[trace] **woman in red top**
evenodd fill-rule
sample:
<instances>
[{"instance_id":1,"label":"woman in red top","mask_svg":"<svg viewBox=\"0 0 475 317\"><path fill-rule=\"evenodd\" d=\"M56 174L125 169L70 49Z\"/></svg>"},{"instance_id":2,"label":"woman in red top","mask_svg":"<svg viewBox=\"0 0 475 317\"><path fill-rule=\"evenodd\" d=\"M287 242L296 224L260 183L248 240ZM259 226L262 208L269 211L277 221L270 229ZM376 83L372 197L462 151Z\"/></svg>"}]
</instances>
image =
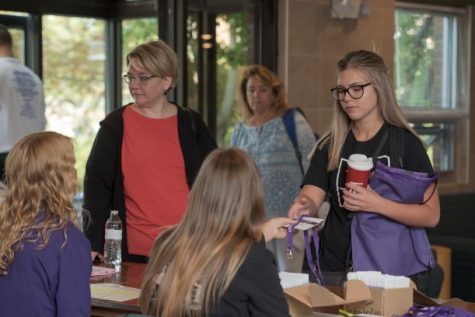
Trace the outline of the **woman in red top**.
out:
<instances>
[{"instance_id":1,"label":"woman in red top","mask_svg":"<svg viewBox=\"0 0 475 317\"><path fill-rule=\"evenodd\" d=\"M174 87L177 79L177 60L175 52L162 41L153 41L138 46L127 55L127 72L123 77L135 102L111 112L102 122L86 166L84 194L84 208L90 212L92 220L86 231L91 243L94 258L97 253L102 254L104 242L104 226L111 209L117 209L124 225L122 244L122 258L127 261L145 261L155 238L165 227L178 223L185 212L190 187L203 159L216 145L199 115L191 110L183 108L169 101L166 93Z\"/></svg>"}]
</instances>

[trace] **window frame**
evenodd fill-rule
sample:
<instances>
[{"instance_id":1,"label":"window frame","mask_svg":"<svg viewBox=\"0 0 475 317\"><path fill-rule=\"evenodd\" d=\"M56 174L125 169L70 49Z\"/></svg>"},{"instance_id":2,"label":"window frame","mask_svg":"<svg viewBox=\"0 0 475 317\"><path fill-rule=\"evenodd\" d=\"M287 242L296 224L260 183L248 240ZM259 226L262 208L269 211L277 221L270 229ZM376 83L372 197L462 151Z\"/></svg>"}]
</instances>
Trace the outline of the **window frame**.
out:
<instances>
[{"instance_id":1,"label":"window frame","mask_svg":"<svg viewBox=\"0 0 475 317\"><path fill-rule=\"evenodd\" d=\"M396 2L395 15L398 9L421 11L427 11L435 13L439 13L456 14L461 18L458 38L456 39L459 51L458 58L459 58L457 88L451 92L460 94L458 101L455 105L448 105L448 107L433 107L425 109L422 107L409 107L400 103L401 108L405 116L410 123L450 123L454 124L454 131L452 141L454 170L440 173L439 185L442 191L450 191L466 187L470 184L469 172L467 173L469 165L469 153L467 150L472 142L470 135L470 81L471 76L470 71L471 54L470 49L471 17L471 11L467 8L441 6Z\"/></svg>"}]
</instances>

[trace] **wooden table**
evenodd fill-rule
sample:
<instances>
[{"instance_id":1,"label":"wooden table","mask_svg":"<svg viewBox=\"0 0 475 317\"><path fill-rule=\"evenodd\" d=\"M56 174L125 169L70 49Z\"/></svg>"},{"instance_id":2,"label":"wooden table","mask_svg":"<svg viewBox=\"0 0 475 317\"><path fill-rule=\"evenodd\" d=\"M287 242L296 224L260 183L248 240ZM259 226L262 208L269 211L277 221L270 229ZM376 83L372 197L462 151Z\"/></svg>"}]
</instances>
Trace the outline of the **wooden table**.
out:
<instances>
[{"instance_id":1,"label":"wooden table","mask_svg":"<svg viewBox=\"0 0 475 317\"><path fill-rule=\"evenodd\" d=\"M113 283L136 288L141 288L141 286L146 265L141 263L123 263L121 267L121 271L115 274L91 278L91 283ZM140 313L140 309L138 299L135 299L123 302L119 302L104 300L92 299L92 311L91 316L98 317L110 317L130 313ZM341 287L327 286L328 290L329 289L341 297L343 292ZM465 308L471 312L475 312L475 303L466 302ZM335 313L330 309L323 311L327 313Z\"/></svg>"},{"instance_id":2,"label":"wooden table","mask_svg":"<svg viewBox=\"0 0 475 317\"><path fill-rule=\"evenodd\" d=\"M140 288L141 286L146 265L141 263L123 263L121 266L121 271L114 274L96 277L91 278L91 283L113 283L136 288ZM104 317L116 316L128 313L140 313L140 309L138 299L135 299L123 302L118 302L106 300L92 299L92 309L91 316Z\"/></svg>"}]
</instances>

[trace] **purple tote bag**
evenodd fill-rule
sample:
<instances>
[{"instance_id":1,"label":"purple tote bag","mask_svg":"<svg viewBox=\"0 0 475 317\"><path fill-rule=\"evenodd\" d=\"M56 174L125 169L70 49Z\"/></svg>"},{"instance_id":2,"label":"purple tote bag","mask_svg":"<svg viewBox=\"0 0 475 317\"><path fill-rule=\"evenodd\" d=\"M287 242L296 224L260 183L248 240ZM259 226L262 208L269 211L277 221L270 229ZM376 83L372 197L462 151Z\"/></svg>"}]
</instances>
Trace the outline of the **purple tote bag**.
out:
<instances>
[{"instance_id":1,"label":"purple tote bag","mask_svg":"<svg viewBox=\"0 0 475 317\"><path fill-rule=\"evenodd\" d=\"M365 212L356 212L353 217L351 227L351 232L353 271L380 271L386 274L409 276L433 268L435 263L431 248L424 228L409 227L405 225L378 214ZM428 177L427 173L414 172L392 167L388 167L377 161L376 167L369 184L373 190L385 198L398 202L412 204L423 203L425 192L430 185L437 180L438 176Z\"/></svg>"}]
</instances>

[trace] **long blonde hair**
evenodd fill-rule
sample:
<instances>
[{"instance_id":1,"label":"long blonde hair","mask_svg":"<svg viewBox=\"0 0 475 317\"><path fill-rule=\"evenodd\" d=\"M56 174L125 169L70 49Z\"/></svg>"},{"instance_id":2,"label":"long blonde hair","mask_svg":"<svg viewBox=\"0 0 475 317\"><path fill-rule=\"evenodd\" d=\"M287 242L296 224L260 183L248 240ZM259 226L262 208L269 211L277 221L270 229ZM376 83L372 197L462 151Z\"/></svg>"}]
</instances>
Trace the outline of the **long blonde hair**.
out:
<instances>
[{"instance_id":1,"label":"long blonde hair","mask_svg":"<svg viewBox=\"0 0 475 317\"><path fill-rule=\"evenodd\" d=\"M240 111L245 120L248 120L254 113L248 102L246 93L247 91L247 83L252 77L256 76L265 84L271 88L275 100L272 106L272 110L276 116L283 115L288 107L285 94L284 84L274 73L264 66L260 65L251 65L246 68L243 74L240 84L240 92L241 106Z\"/></svg>"},{"instance_id":2,"label":"long blonde hair","mask_svg":"<svg viewBox=\"0 0 475 317\"><path fill-rule=\"evenodd\" d=\"M376 92L378 103L378 107L382 117L385 122L395 126L405 128L417 136L416 133L406 120L397 102L392 85L390 76L383 59L376 53L364 50L349 52L337 63L337 75L347 69L352 69L358 71L367 81L371 83ZM327 145L329 146L327 171L331 171L337 167L340 158L343 145L348 134L352 128L353 122L343 110L340 101L335 101L332 122L330 129L322 136L317 145L320 149Z\"/></svg>"},{"instance_id":3,"label":"long blonde hair","mask_svg":"<svg viewBox=\"0 0 475 317\"><path fill-rule=\"evenodd\" d=\"M187 211L181 223L163 232L157 239L152 249L142 288L140 303L143 313L163 317L188 316L207 314L223 295L242 263L252 243L262 238L261 225L264 217L262 184L256 166L250 157L244 151L234 148L214 150L203 163L191 191ZM190 299L197 285L201 288L201 295L196 298L198 308L191 308ZM157 294L157 277L162 273Z\"/></svg>"},{"instance_id":4,"label":"long blonde hair","mask_svg":"<svg viewBox=\"0 0 475 317\"><path fill-rule=\"evenodd\" d=\"M20 250L26 241L38 241L40 249L46 246L52 231L65 227L68 221L76 222L76 214L73 208L72 199L77 187L77 179L72 141L67 137L54 132L40 132L29 135L18 141L6 158L6 189L0 204L0 274L8 274L8 267L14 260L15 251Z\"/></svg>"}]
</instances>

